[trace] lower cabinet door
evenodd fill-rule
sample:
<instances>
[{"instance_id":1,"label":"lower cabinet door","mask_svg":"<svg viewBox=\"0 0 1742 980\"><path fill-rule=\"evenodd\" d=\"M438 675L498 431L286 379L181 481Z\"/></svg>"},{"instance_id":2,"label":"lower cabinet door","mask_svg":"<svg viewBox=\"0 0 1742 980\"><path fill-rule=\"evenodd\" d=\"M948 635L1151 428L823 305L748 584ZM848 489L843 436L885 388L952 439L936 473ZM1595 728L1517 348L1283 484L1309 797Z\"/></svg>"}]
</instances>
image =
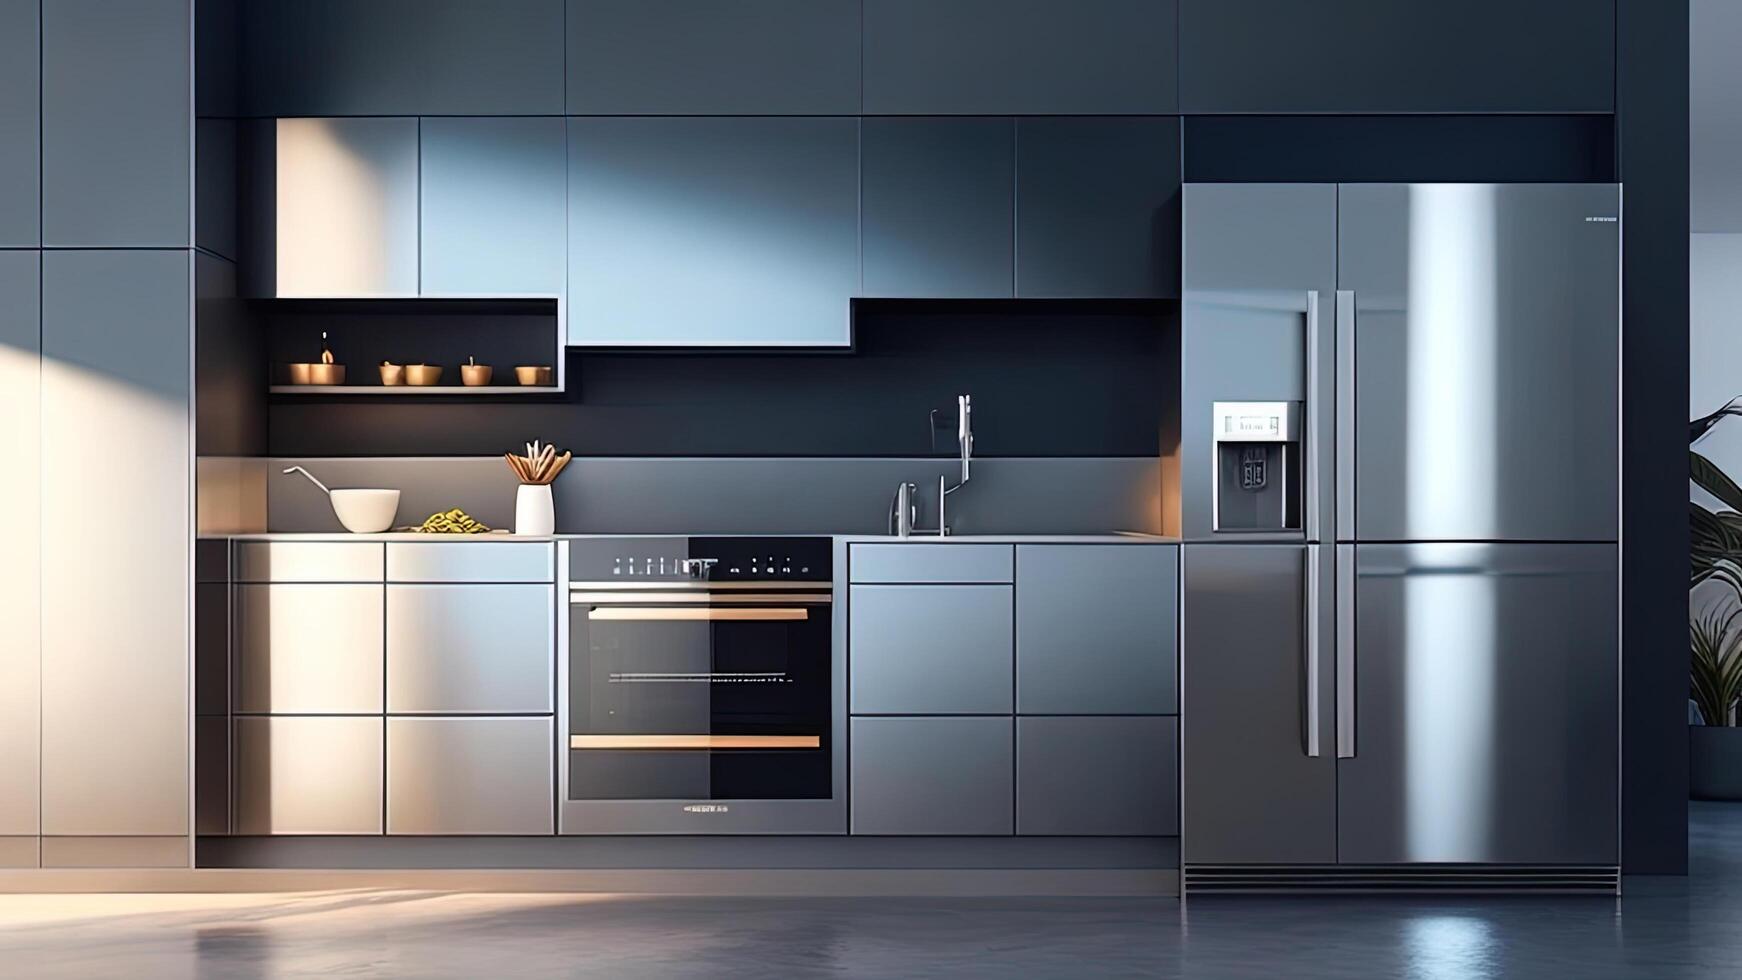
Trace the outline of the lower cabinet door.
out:
<instances>
[{"instance_id":1,"label":"lower cabinet door","mask_svg":"<svg viewBox=\"0 0 1742 980\"><path fill-rule=\"evenodd\" d=\"M532 584L405 585L391 584L386 587L386 710L393 714L536 714L554 711L554 587ZM491 544L491 549L514 546Z\"/></svg>"},{"instance_id":2,"label":"lower cabinet door","mask_svg":"<svg viewBox=\"0 0 1742 980\"><path fill-rule=\"evenodd\" d=\"M1096 836L1172 836L1178 834L1178 726L1174 717L1047 717L1018 717L1016 724L1017 833L1021 835Z\"/></svg>"},{"instance_id":3,"label":"lower cabinet door","mask_svg":"<svg viewBox=\"0 0 1742 980\"><path fill-rule=\"evenodd\" d=\"M382 833L383 793L382 772L383 720L379 717L245 717L235 721L236 794L236 833L244 835L373 835Z\"/></svg>"},{"instance_id":4,"label":"lower cabinet door","mask_svg":"<svg viewBox=\"0 0 1742 980\"><path fill-rule=\"evenodd\" d=\"M551 717L515 718L391 718L387 720L387 832L393 835L542 835L554 833L554 725Z\"/></svg>"},{"instance_id":5,"label":"lower cabinet door","mask_svg":"<svg viewBox=\"0 0 1742 980\"><path fill-rule=\"evenodd\" d=\"M851 719L850 808L853 835L1010 835L1014 828L1013 720L1009 717L898 717Z\"/></svg>"}]
</instances>

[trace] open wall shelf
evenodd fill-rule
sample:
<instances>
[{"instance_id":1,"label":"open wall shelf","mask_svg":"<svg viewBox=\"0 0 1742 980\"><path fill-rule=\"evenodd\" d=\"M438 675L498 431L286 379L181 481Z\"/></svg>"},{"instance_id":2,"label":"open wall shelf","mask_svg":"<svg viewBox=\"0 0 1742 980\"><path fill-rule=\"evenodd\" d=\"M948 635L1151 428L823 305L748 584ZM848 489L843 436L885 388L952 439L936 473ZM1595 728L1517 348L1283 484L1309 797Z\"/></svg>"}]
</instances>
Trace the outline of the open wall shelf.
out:
<instances>
[{"instance_id":1,"label":"open wall shelf","mask_svg":"<svg viewBox=\"0 0 1742 980\"><path fill-rule=\"evenodd\" d=\"M268 394L289 397L499 397L558 396L566 391L561 303L556 297L458 296L384 299L277 299L256 301L269 339ZM346 366L346 385L289 385L288 364L318 361L324 331L337 362ZM429 386L381 385L377 368L384 360L397 364L429 364L442 366L441 383ZM460 366L470 358L494 368L493 384L469 388L461 383ZM549 366L555 383L523 386L515 383L515 366Z\"/></svg>"}]
</instances>

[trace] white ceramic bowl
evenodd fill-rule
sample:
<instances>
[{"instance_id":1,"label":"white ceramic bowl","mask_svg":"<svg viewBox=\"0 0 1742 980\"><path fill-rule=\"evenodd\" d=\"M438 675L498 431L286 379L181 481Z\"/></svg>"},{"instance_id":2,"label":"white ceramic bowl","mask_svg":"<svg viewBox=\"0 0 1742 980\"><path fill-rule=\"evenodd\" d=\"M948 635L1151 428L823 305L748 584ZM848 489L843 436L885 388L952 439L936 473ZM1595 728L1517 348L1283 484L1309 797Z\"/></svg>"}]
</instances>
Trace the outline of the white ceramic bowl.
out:
<instances>
[{"instance_id":1,"label":"white ceramic bowl","mask_svg":"<svg viewBox=\"0 0 1742 980\"><path fill-rule=\"evenodd\" d=\"M335 489L329 495L335 514L346 529L354 533L375 533L385 531L392 526L400 498L400 491L396 489Z\"/></svg>"}]
</instances>

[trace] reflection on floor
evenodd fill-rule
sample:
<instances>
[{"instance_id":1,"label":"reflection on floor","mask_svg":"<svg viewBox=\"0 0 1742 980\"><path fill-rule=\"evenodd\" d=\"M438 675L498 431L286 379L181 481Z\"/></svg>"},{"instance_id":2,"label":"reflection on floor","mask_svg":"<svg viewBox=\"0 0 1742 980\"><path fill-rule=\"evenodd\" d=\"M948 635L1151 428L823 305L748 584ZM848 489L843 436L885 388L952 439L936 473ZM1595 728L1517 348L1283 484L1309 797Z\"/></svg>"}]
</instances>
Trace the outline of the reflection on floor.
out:
<instances>
[{"instance_id":1,"label":"reflection on floor","mask_svg":"<svg viewBox=\"0 0 1742 980\"><path fill-rule=\"evenodd\" d=\"M1216 899L1189 903L1150 899L708 899L358 891L264 895L0 896L0 977L274 978L303 976L532 977L1088 977L1092 976L1309 978L1388 977L1441 980L1495 977L1705 979L1742 976L1742 806L1696 804L1691 828L1694 872L1688 879L1630 879L1625 899Z\"/></svg>"}]
</instances>

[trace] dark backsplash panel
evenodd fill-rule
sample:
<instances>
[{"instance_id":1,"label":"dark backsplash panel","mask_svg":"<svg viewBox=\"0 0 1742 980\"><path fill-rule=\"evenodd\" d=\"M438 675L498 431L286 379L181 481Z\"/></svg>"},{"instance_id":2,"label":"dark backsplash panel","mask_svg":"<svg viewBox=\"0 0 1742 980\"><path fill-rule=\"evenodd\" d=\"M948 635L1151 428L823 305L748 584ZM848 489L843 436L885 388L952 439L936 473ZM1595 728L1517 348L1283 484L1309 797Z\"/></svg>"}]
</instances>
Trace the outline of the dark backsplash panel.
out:
<instances>
[{"instance_id":1,"label":"dark backsplash panel","mask_svg":"<svg viewBox=\"0 0 1742 980\"><path fill-rule=\"evenodd\" d=\"M953 302L865 301L857 306L854 351L653 353L569 350L569 391L562 396L486 398L274 397L269 411L271 456L454 456L495 454L537 437L584 456L915 456L955 451L934 443L927 413L936 408L952 422L957 393L973 395L977 455L1004 457L1157 456L1177 401L1178 379L1165 371L1179 342L1177 304L1044 301Z\"/></svg>"}]
</instances>

